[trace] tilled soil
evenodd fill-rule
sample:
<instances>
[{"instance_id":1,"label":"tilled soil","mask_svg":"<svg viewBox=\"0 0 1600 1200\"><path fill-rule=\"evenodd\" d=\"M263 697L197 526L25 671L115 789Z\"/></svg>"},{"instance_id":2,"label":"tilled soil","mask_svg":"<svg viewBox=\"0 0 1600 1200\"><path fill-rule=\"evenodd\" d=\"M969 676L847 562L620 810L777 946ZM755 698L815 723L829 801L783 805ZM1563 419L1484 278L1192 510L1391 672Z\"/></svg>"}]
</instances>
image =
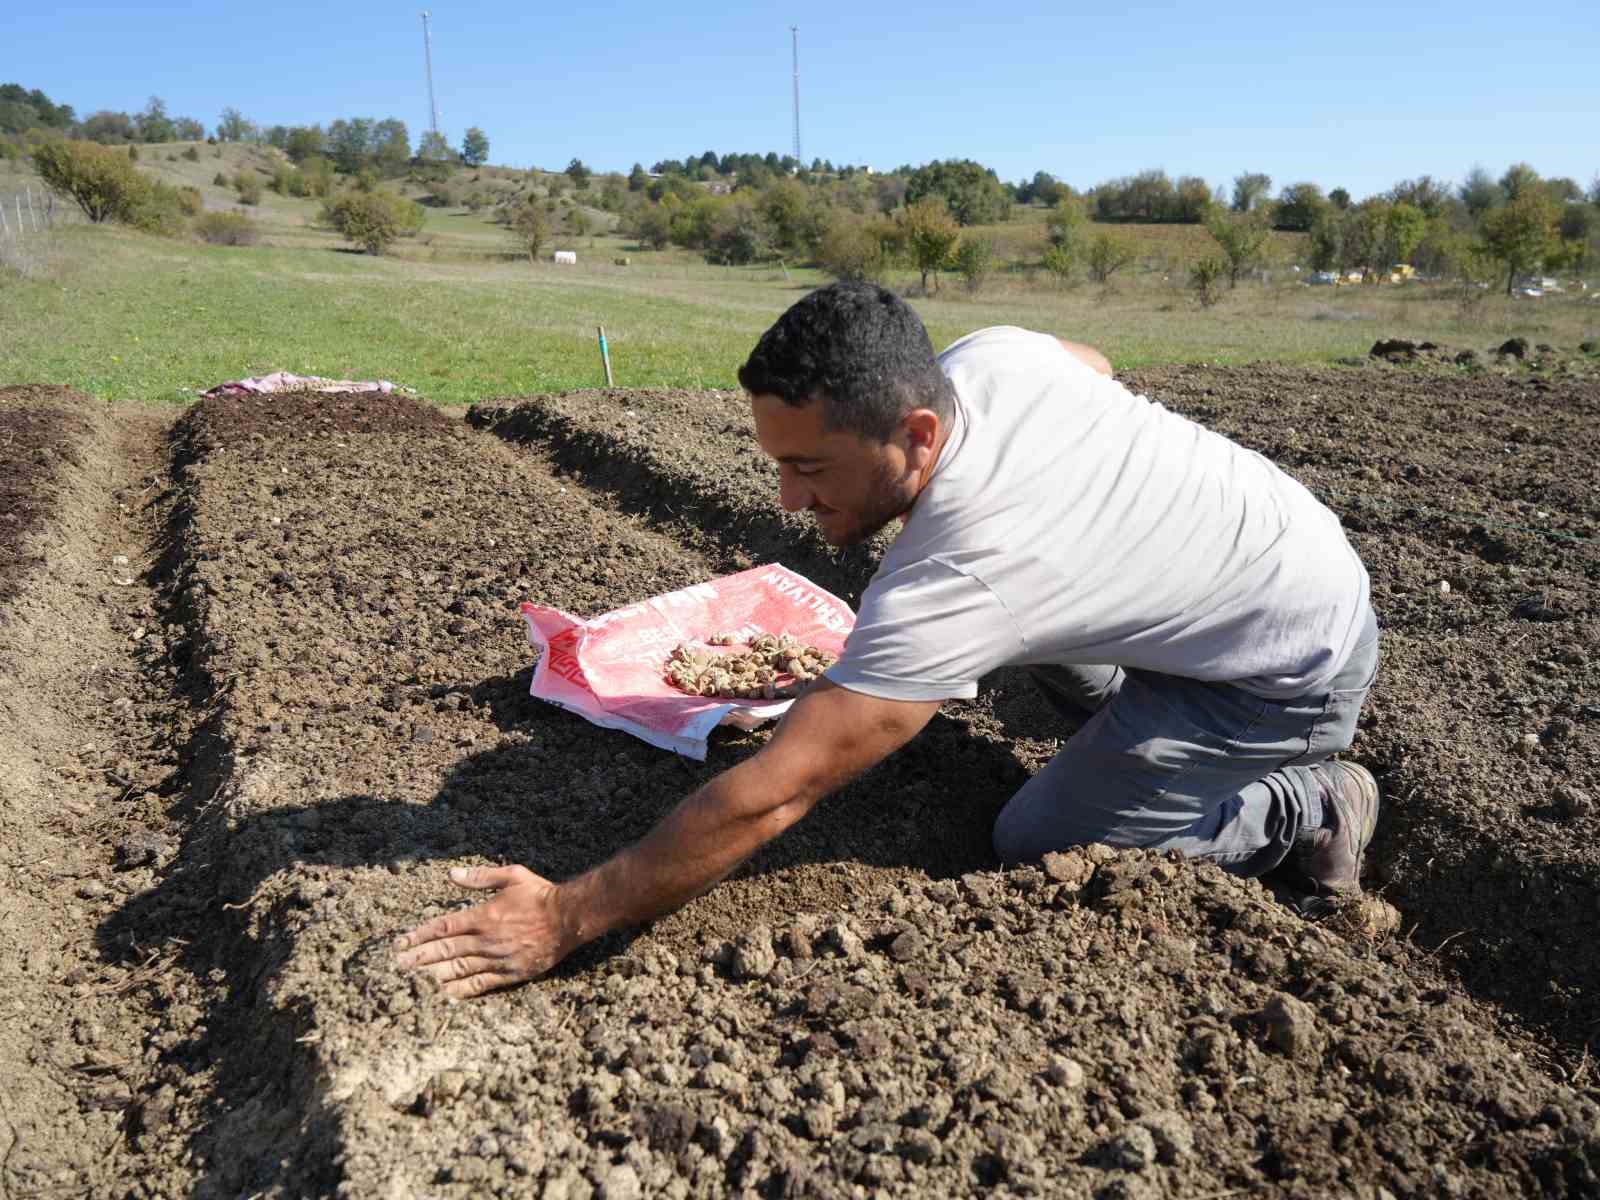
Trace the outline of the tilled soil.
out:
<instances>
[{"instance_id":1,"label":"tilled soil","mask_svg":"<svg viewBox=\"0 0 1600 1200\"><path fill-rule=\"evenodd\" d=\"M1379 862L1407 935L1386 941L1337 921L1308 925L1257 883L1151 855L1090 849L1010 872L995 871L987 836L996 809L1067 733L1012 672L1002 675L699 901L654 926L589 947L548 980L457 1006L391 966L388 939L451 903L447 864L513 860L560 879L634 839L696 783L760 746L766 735L717 734L701 767L528 699L530 657L514 604L529 598L590 614L772 557L853 598L871 572L872 552L838 558L783 517L735 397L685 393L579 394L475 409L471 428L404 399L305 395L201 402L172 427L169 471L129 509L165 519L135 561L154 590L138 629L121 633L148 739L119 764L147 784L110 808L112 828L147 827L148 856L124 834L99 850L130 881L92 911L94 960L58 1000L74 1012L100 977L125 990L95 1017L130 1069L81 1138L113 1171L71 1176L92 1195L1030 1195L1590 1195L1600 1190L1600 1093L1583 1057L1596 1020L1588 929L1600 895L1580 813L1594 787L1593 575L1595 394L1570 388L1533 398L1478 382L1377 367L1347 372L1169 370L1141 375L1139 386L1272 455L1340 507L1374 576L1387 662L1354 755L1379 770L1390 801ZM4 1054L22 1062L68 1022L58 1008ZM56 1180L6 1163L0 1177L19 1196ZM62 580L32 572L22 601L59 596Z\"/></svg>"}]
</instances>

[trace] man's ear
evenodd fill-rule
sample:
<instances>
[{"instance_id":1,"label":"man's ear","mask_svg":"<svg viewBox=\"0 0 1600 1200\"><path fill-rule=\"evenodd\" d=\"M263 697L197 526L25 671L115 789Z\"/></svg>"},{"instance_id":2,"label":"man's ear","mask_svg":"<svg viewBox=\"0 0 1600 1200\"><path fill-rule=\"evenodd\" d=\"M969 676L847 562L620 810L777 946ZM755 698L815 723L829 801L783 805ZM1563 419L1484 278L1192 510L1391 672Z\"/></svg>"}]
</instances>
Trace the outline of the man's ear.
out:
<instances>
[{"instance_id":1,"label":"man's ear","mask_svg":"<svg viewBox=\"0 0 1600 1200\"><path fill-rule=\"evenodd\" d=\"M901 420L900 429L909 466L914 470L921 470L931 458L938 441L941 425L939 416L932 409L920 408L907 413Z\"/></svg>"}]
</instances>

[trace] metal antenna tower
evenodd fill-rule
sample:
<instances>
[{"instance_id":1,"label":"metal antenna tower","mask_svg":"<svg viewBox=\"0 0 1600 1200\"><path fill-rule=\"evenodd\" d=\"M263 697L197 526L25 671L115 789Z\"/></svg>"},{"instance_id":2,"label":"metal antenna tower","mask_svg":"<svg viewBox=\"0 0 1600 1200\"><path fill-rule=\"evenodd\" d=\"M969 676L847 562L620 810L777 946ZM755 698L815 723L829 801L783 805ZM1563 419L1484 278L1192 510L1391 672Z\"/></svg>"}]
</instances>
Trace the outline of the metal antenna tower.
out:
<instances>
[{"instance_id":1,"label":"metal antenna tower","mask_svg":"<svg viewBox=\"0 0 1600 1200\"><path fill-rule=\"evenodd\" d=\"M424 10L421 14L424 37L425 59L432 131L436 136L439 132L439 121L434 89L431 60L431 35L429 22L430 18L429 12Z\"/></svg>"},{"instance_id":2,"label":"metal antenna tower","mask_svg":"<svg viewBox=\"0 0 1600 1200\"><path fill-rule=\"evenodd\" d=\"M790 26L792 41L793 67L793 155L797 163L802 164L800 122L800 78L798 64L798 26Z\"/></svg>"}]
</instances>

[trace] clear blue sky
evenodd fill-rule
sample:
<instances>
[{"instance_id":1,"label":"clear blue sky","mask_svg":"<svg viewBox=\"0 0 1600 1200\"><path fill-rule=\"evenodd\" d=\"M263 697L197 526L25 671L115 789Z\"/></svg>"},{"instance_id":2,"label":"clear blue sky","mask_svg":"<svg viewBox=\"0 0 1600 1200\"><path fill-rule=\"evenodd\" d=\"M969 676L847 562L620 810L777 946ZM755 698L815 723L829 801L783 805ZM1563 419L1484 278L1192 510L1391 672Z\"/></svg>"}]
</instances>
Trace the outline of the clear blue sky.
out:
<instances>
[{"instance_id":1,"label":"clear blue sky","mask_svg":"<svg viewBox=\"0 0 1600 1200\"><path fill-rule=\"evenodd\" d=\"M884 168L942 157L974 157L1013 181L1043 169L1079 187L1155 165L1224 185L1244 169L1271 174L1275 187L1304 178L1364 196L1417 173L1457 182L1479 162L1497 175L1514 160L1588 184L1600 168L1600 9L1595 0L1348 1L1335 6L1249 0L1215 4L994 5L757 4L731 9L701 2L627 3L613 5L442 3L432 9L435 82L443 130L454 146L471 124L488 133L493 163L561 169L575 155L600 171L708 150L788 151L791 141L790 22L799 23L803 155ZM211 127L226 104L262 124L324 123L341 116L401 117L416 138L428 125L419 7L358 1L263 5L89 2L22 6L7 14L0 42L0 79L39 88L85 115L102 108L137 111L152 93Z\"/></svg>"}]
</instances>

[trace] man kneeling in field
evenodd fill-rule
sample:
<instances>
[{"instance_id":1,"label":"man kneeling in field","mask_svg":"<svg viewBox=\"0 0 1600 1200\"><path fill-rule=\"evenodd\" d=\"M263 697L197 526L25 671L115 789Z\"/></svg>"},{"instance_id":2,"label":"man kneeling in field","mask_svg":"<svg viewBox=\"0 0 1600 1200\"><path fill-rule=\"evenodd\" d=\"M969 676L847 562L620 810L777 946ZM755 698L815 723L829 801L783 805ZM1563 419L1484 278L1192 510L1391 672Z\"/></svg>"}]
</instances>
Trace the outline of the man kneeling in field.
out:
<instances>
[{"instance_id":1,"label":"man kneeling in field","mask_svg":"<svg viewBox=\"0 0 1600 1200\"><path fill-rule=\"evenodd\" d=\"M919 317L892 293L868 284L838 284L808 295L767 331L740 372L762 449L778 463L783 507L811 512L830 544L854 545L898 518L904 523L866 591L841 660L791 708L764 749L689 795L646 837L583 875L556 885L519 866L453 870L456 884L498 892L488 903L428 922L398 940L399 964L434 975L451 995L467 996L541 975L589 939L666 913L705 891L831 793L911 740L947 698L974 697L980 677L1003 665L1026 665L1054 706L1082 727L1000 812L992 840L999 859L1014 864L1086 842L1174 850L1252 877L1290 860L1318 894L1354 894L1380 804L1369 772L1329 757L1349 746L1379 655L1367 574L1332 513L1270 462L1122 387L1096 351L1015 327L982 329L935 356Z\"/></svg>"}]
</instances>

